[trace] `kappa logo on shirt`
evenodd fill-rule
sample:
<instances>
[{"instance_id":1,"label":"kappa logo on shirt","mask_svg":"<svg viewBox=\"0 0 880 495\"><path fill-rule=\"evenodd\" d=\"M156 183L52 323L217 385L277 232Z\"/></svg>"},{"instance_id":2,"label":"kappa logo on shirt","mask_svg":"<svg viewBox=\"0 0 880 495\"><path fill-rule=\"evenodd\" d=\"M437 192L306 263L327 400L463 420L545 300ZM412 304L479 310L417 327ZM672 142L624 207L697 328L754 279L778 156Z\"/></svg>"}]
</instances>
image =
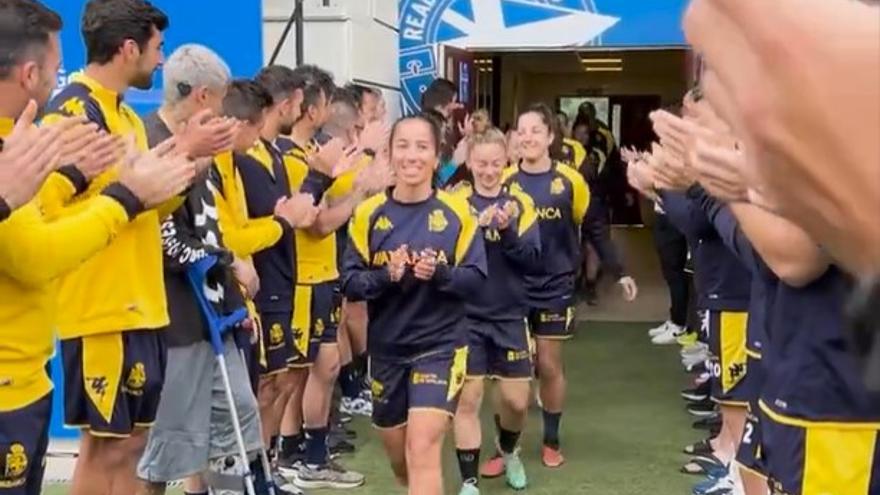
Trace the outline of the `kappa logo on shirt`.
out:
<instances>
[{"instance_id":1,"label":"kappa logo on shirt","mask_svg":"<svg viewBox=\"0 0 880 495\"><path fill-rule=\"evenodd\" d=\"M106 376L100 376L98 377L93 377L87 378L88 383L95 395L102 397L106 394L108 385Z\"/></svg>"},{"instance_id":2,"label":"kappa logo on shirt","mask_svg":"<svg viewBox=\"0 0 880 495\"><path fill-rule=\"evenodd\" d=\"M66 114L70 116L81 116L86 114L85 103L82 99L78 98L71 98L63 103L60 110Z\"/></svg>"},{"instance_id":3,"label":"kappa logo on shirt","mask_svg":"<svg viewBox=\"0 0 880 495\"><path fill-rule=\"evenodd\" d=\"M732 380L736 381L746 374L746 364L742 363L736 363L729 366L728 370Z\"/></svg>"},{"instance_id":4,"label":"kappa logo on shirt","mask_svg":"<svg viewBox=\"0 0 880 495\"><path fill-rule=\"evenodd\" d=\"M389 231L393 228L393 224L387 216L381 215L377 220L374 225L374 230L379 231Z\"/></svg>"},{"instance_id":5,"label":"kappa logo on shirt","mask_svg":"<svg viewBox=\"0 0 880 495\"><path fill-rule=\"evenodd\" d=\"M550 191L552 195L559 195L565 192L565 184L561 178L557 177L551 183Z\"/></svg>"},{"instance_id":6,"label":"kappa logo on shirt","mask_svg":"<svg viewBox=\"0 0 880 495\"><path fill-rule=\"evenodd\" d=\"M448 221L443 211L444 210L436 209L429 215L428 224L429 232L443 232L448 226Z\"/></svg>"}]
</instances>

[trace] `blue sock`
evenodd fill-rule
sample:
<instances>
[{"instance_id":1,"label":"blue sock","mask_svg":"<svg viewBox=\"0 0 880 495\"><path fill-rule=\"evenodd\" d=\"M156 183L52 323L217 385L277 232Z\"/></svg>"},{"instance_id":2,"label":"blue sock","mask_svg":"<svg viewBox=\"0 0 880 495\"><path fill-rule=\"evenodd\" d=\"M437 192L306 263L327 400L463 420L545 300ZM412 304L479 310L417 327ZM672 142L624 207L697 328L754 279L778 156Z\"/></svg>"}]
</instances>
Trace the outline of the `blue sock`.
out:
<instances>
[{"instance_id":1,"label":"blue sock","mask_svg":"<svg viewBox=\"0 0 880 495\"><path fill-rule=\"evenodd\" d=\"M328 427L324 427L315 429L305 428L306 446L306 464L313 466L322 466L327 463L328 455L327 439Z\"/></svg>"},{"instance_id":2,"label":"blue sock","mask_svg":"<svg viewBox=\"0 0 880 495\"><path fill-rule=\"evenodd\" d=\"M362 388L356 372L354 363L349 363L348 365L342 366L338 379L343 397L350 399L354 399L358 398Z\"/></svg>"},{"instance_id":3,"label":"blue sock","mask_svg":"<svg viewBox=\"0 0 880 495\"><path fill-rule=\"evenodd\" d=\"M543 419L544 437L543 441L544 445L557 449L559 448L559 427L562 413L551 413L546 410L542 410Z\"/></svg>"}]
</instances>

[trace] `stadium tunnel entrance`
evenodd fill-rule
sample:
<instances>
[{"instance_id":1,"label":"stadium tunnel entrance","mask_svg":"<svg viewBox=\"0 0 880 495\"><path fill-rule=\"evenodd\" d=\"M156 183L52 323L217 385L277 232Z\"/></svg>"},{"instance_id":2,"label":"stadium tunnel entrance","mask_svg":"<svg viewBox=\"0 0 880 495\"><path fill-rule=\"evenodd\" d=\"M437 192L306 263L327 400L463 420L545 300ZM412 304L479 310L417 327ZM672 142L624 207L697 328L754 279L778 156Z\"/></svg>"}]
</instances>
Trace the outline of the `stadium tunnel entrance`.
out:
<instances>
[{"instance_id":1,"label":"stadium tunnel entrance","mask_svg":"<svg viewBox=\"0 0 880 495\"><path fill-rule=\"evenodd\" d=\"M522 50L467 50L443 45L440 58L442 75L458 84L461 100L469 112L485 108L496 127L506 130L515 125L516 115L531 103L542 102L568 117L569 126L574 122L579 106L586 101L594 104L598 117L611 131L618 147L631 146L645 150L655 138L648 115L654 110L675 104L694 82L696 71L692 53L684 47L611 49L597 48ZM613 182L608 198L613 238L629 272L638 280L642 288L637 320L665 320L668 301L650 231L655 219L653 205L627 186L624 164L611 162ZM603 297L599 308L588 312L590 318L633 318L632 307L623 306L618 297Z\"/></svg>"}]
</instances>

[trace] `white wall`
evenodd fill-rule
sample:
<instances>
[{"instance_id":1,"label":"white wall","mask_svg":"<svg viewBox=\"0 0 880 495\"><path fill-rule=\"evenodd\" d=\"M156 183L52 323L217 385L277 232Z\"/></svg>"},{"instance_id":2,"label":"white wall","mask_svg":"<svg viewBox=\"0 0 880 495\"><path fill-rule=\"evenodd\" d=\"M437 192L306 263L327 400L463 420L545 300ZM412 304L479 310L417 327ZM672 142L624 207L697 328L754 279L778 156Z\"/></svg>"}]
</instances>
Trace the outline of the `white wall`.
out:
<instances>
[{"instance_id":1,"label":"white wall","mask_svg":"<svg viewBox=\"0 0 880 495\"><path fill-rule=\"evenodd\" d=\"M399 112L399 72L398 61L397 0L305 0L304 47L305 62L318 65L333 73L338 85L353 81L382 89L386 96L390 113L396 116ZM263 0L263 30L264 60L267 64L293 10L294 0ZM295 28L292 27L276 62L295 67Z\"/></svg>"}]
</instances>

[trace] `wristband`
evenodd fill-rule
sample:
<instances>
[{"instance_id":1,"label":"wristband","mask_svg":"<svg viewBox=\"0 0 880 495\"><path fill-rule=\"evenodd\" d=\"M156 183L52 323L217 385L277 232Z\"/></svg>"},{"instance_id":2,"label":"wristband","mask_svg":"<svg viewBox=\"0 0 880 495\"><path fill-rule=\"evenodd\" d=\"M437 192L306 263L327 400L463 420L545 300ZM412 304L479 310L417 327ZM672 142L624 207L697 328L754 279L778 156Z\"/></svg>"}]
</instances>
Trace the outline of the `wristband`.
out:
<instances>
[{"instance_id":1,"label":"wristband","mask_svg":"<svg viewBox=\"0 0 880 495\"><path fill-rule=\"evenodd\" d=\"M74 165L66 165L58 168L58 173L65 177L73 186L75 189L75 195L82 194L88 188L89 182L85 175Z\"/></svg>"},{"instance_id":2,"label":"wristband","mask_svg":"<svg viewBox=\"0 0 880 495\"><path fill-rule=\"evenodd\" d=\"M126 186L118 182L109 185L102 191L102 195L109 197L113 199L123 206L128 216L129 220L133 220L136 216L145 210L145 206L141 200Z\"/></svg>"}]
</instances>

